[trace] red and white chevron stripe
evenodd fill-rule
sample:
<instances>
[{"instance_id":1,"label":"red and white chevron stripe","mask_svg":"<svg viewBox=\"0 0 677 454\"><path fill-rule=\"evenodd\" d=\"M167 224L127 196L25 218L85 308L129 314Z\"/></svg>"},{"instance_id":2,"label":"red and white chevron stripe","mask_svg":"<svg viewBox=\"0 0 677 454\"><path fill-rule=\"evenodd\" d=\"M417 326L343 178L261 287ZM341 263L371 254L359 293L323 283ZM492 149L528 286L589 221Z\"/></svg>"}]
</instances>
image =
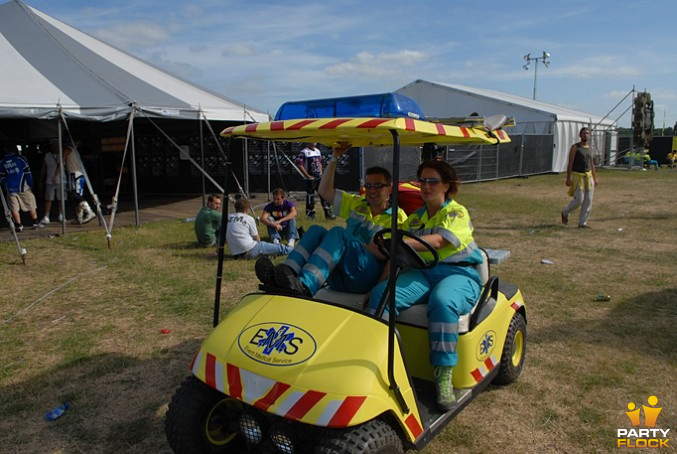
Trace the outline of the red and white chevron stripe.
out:
<instances>
[{"instance_id":1,"label":"red and white chevron stripe","mask_svg":"<svg viewBox=\"0 0 677 454\"><path fill-rule=\"evenodd\" d=\"M477 383L478 383L492 370L498 365L498 362L493 355L484 361L482 366L472 371L471 370L471 374Z\"/></svg>"},{"instance_id":2,"label":"red and white chevron stripe","mask_svg":"<svg viewBox=\"0 0 677 454\"><path fill-rule=\"evenodd\" d=\"M522 302L518 300L511 304L511 306L516 312L523 306L523 302Z\"/></svg>"},{"instance_id":3,"label":"red and white chevron stripe","mask_svg":"<svg viewBox=\"0 0 677 454\"><path fill-rule=\"evenodd\" d=\"M227 363L225 365L216 359L214 355L207 353L204 359L204 381L209 386L255 407L278 415L291 420L302 420L314 407L319 406L323 408L321 414L314 423L321 426L338 428L348 426L354 416L366 400L366 396L348 396L338 399L333 399L324 392L316 390L302 390L294 387L290 384L279 382ZM200 376L204 352L199 352L194 359L191 368L194 375Z\"/></svg>"}]
</instances>

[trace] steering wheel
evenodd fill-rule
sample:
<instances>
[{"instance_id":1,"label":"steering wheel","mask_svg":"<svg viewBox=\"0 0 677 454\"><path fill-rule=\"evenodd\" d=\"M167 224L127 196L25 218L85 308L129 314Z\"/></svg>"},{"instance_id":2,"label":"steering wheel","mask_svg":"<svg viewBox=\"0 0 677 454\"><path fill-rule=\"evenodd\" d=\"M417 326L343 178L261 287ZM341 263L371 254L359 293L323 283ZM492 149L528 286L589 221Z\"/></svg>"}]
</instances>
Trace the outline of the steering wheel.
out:
<instances>
[{"instance_id":1,"label":"steering wheel","mask_svg":"<svg viewBox=\"0 0 677 454\"><path fill-rule=\"evenodd\" d=\"M436 249L426 241L410 232L398 229L395 231L403 237L411 238L425 247L425 249L433 255L433 260L429 262L425 261L411 245L401 240L397 246L402 253L397 255L395 258L390 257L390 246L391 238L384 238L384 235L393 231L391 228L381 230L374 235L374 242L380 252L397 266L404 269L412 268L423 269L431 269L439 263L439 255Z\"/></svg>"}]
</instances>

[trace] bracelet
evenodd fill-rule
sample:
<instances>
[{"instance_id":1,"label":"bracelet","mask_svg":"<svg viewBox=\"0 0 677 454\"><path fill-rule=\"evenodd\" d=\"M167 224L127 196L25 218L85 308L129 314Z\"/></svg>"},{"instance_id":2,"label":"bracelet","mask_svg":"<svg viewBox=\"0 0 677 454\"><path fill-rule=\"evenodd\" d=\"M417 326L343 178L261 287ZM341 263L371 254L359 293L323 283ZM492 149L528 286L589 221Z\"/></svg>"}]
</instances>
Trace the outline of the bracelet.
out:
<instances>
[{"instance_id":1,"label":"bracelet","mask_svg":"<svg viewBox=\"0 0 677 454\"><path fill-rule=\"evenodd\" d=\"M332 156L329 161L330 162L337 162L338 160L339 159L335 156Z\"/></svg>"}]
</instances>

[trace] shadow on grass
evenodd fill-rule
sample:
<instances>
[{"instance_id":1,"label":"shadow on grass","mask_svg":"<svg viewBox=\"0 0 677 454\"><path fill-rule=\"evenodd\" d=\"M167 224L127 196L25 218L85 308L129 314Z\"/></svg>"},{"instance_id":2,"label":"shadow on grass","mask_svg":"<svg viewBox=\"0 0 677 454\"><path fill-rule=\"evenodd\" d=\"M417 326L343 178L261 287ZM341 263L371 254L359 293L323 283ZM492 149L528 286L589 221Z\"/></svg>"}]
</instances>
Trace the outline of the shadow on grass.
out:
<instances>
[{"instance_id":1,"label":"shadow on grass","mask_svg":"<svg viewBox=\"0 0 677 454\"><path fill-rule=\"evenodd\" d=\"M674 347L677 343L677 332L674 328L677 323L677 288L668 288L640 295L635 298L619 302L613 305L606 317L591 320L549 325L532 333L532 339L538 339L538 343L549 343L553 341L561 341L572 337L593 344L608 344L611 340L625 351L630 351L637 354L654 356L663 361L677 361L677 352Z\"/></svg>"},{"instance_id":2,"label":"shadow on grass","mask_svg":"<svg viewBox=\"0 0 677 454\"><path fill-rule=\"evenodd\" d=\"M151 359L141 360L121 354L103 354L79 359L57 366L42 374L34 376L23 382L0 388L0 436L3 446L9 446L13 452L124 452L129 453L170 452L164 433L164 416L170 399L184 378L190 373L188 366L201 341L195 339L185 341L158 352ZM69 402L70 408L56 421L48 422L43 419L44 413L63 402Z\"/></svg>"}]
</instances>

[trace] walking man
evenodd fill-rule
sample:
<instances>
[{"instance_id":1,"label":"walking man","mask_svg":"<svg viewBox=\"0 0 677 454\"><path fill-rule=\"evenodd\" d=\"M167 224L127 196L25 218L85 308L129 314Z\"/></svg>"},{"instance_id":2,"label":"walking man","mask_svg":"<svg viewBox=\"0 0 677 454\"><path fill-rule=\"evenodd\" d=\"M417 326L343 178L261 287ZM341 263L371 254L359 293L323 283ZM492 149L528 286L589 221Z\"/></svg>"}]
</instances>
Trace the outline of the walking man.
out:
<instances>
[{"instance_id":1,"label":"walking man","mask_svg":"<svg viewBox=\"0 0 677 454\"><path fill-rule=\"evenodd\" d=\"M314 207L315 201L314 195L318 188L321 176L323 172L321 151L317 147L317 143L308 143L300 152L296 160L297 169L304 175L306 187L306 217L314 220L316 216ZM325 215L326 219L334 219L335 215L332 213L330 204L320 195L320 199Z\"/></svg>"}]
</instances>

